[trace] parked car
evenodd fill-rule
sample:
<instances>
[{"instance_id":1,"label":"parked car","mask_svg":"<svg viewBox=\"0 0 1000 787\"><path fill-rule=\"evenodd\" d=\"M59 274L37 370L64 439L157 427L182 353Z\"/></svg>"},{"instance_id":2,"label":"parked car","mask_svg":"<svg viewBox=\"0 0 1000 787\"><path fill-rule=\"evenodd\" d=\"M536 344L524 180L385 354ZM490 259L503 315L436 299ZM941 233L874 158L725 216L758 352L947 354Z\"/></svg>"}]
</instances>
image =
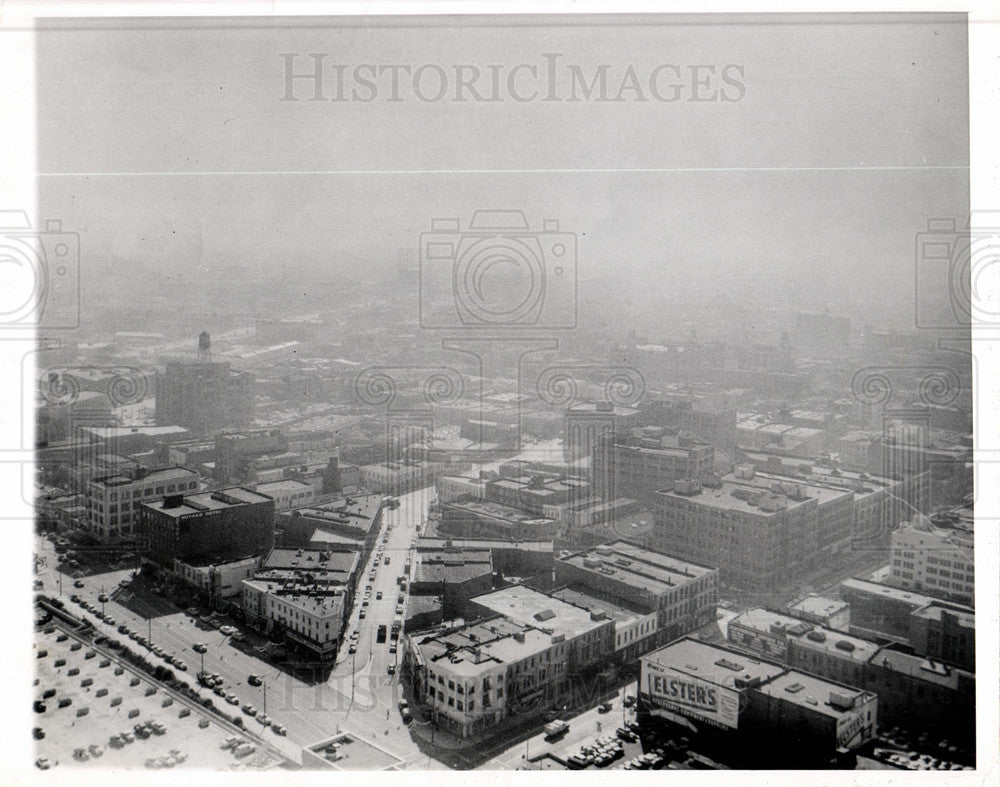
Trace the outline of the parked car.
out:
<instances>
[{"instance_id":1,"label":"parked car","mask_svg":"<svg viewBox=\"0 0 1000 787\"><path fill-rule=\"evenodd\" d=\"M381 600L383 597L383 593L382 591L378 591L376 594L376 600Z\"/></svg>"},{"instance_id":2,"label":"parked car","mask_svg":"<svg viewBox=\"0 0 1000 787\"><path fill-rule=\"evenodd\" d=\"M80 588L84 588L85 586L84 582L78 579L74 582L74 587L80 589Z\"/></svg>"},{"instance_id":3,"label":"parked car","mask_svg":"<svg viewBox=\"0 0 1000 787\"><path fill-rule=\"evenodd\" d=\"M248 681L249 685L254 686L258 686L262 685L262 680L260 676L256 675L248 675Z\"/></svg>"},{"instance_id":4,"label":"parked car","mask_svg":"<svg viewBox=\"0 0 1000 787\"><path fill-rule=\"evenodd\" d=\"M394 664L389 664L387 667L387 674L390 675L394 675L396 671L395 666Z\"/></svg>"}]
</instances>

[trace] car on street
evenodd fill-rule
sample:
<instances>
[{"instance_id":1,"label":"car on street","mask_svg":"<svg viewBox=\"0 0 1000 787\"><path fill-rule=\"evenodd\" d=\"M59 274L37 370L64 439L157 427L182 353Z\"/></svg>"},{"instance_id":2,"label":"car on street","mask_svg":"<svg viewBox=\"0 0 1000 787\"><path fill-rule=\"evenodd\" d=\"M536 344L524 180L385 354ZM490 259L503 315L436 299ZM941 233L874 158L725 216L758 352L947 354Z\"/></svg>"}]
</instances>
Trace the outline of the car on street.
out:
<instances>
[{"instance_id":1,"label":"car on street","mask_svg":"<svg viewBox=\"0 0 1000 787\"><path fill-rule=\"evenodd\" d=\"M381 600L383 597L383 593L382 591L378 591L376 594L376 600Z\"/></svg>"},{"instance_id":2,"label":"car on street","mask_svg":"<svg viewBox=\"0 0 1000 787\"><path fill-rule=\"evenodd\" d=\"M287 729L283 725L275 724L271 728L274 733L280 736L287 736Z\"/></svg>"},{"instance_id":3,"label":"car on street","mask_svg":"<svg viewBox=\"0 0 1000 787\"><path fill-rule=\"evenodd\" d=\"M256 716L258 710L254 706L249 704L242 705L242 711L246 714L250 716Z\"/></svg>"},{"instance_id":4,"label":"car on street","mask_svg":"<svg viewBox=\"0 0 1000 787\"><path fill-rule=\"evenodd\" d=\"M242 642L246 640L246 638L244 634L238 630L233 633L231 638L235 641Z\"/></svg>"},{"instance_id":5,"label":"car on street","mask_svg":"<svg viewBox=\"0 0 1000 787\"><path fill-rule=\"evenodd\" d=\"M598 707L598 713L607 713L611 711L613 706L612 702L601 703Z\"/></svg>"},{"instance_id":6,"label":"car on street","mask_svg":"<svg viewBox=\"0 0 1000 787\"><path fill-rule=\"evenodd\" d=\"M361 609L359 613L359 619L365 619L366 615L365 609Z\"/></svg>"},{"instance_id":7,"label":"car on street","mask_svg":"<svg viewBox=\"0 0 1000 787\"><path fill-rule=\"evenodd\" d=\"M233 635L237 631L233 626L225 625L220 627L219 631L223 634L227 636Z\"/></svg>"},{"instance_id":8,"label":"car on street","mask_svg":"<svg viewBox=\"0 0 1000 787\"><path fill-rule=\"evenodd\" d=\"M192 649L196 652L203 654L207 652L207 645L204 643L197 643L192 646Z\"/></svg>"},{"instance_id":9,"label":"car on street","mask_svg":"<svg viewBox=\"0 0 1000 787\"><path fill-rule=\"evenodd\" d=\"M78 579L74 583L74 587L79 589L80 588L84 588L85 586L84 582Z\"/></svg>"},{"instance_id":10,"label":"car on street","mask_svg":"<svg viewBox=\"0 0 1000 787\"><path fill-rule=\"evenodd\" d=\"M397 605L394 612L398 615L404 614L403 613L403 609L402 605L398 604Z\"/></svg>"},{"instance_id":11,"label":"car on street","mask_svg":"<svg viewBox=\"0 0 1000 787\"><path fill-rule=\"evenodd\" d=\"M258 686L262 685L262 678L257 675L248 675L248 681L249 685L254 686Z\"/></svg>"},{"instance_id":12,"label":"car on street","mask_svg":"<svg viewBox=\"0 0 1000 787\"><path fill-rule=\"evenodd\" d=\"M387 667L387 674L390 675L394 675L396 670L395 668L395 664L390 663Z\"/></svg>"},{"instance_id":13,"label":"car on street","mask_svg":"<svg viewBox=\"0 0 1000 787\"><path fill-rule=\"evenodd\" d=\"M408 724L412 722L413 716L409 709L404 709L401 714L404 724Z\"/></svg>"},{"instance_id":14,"label":"car on street","mask_svg":"<svg viewBox=\"0 0 1000 787\"><path fill-rule=\"evenodd\" d=\"M348 652L350 654L355 654L357 651L357 646L356 644L352 642L349 647Z\"/></svg>"},{"instance_id":15,"label":"car on street","mask_svg":"<svg viewBox=\"0 0 1000 787\"><path fill-rule=\"evenodd\" d=\"M384 565L390 565L390 559L388 556L384 558Z\"/></svg>"},{"instance_id":16,"label":"car on street","mask_svg":"<svg viewBox=\"0 0 1000 787\"><path fill-rule=\"evenodd\" d=\"M239 699L235 694L230 693L225 696L226 702L232 705L239 705L240 703Z\"/></svg>"},{"instance_id":17,"label":"car on street","mask_svg":"<svg viewBox=\"0 0 1000 787\"><path fill-rule=\"evenodd\" d=\"M369 581L374 581L375 579L375 574L374 572L369 575Z\"/></svg>"}]
</instances>

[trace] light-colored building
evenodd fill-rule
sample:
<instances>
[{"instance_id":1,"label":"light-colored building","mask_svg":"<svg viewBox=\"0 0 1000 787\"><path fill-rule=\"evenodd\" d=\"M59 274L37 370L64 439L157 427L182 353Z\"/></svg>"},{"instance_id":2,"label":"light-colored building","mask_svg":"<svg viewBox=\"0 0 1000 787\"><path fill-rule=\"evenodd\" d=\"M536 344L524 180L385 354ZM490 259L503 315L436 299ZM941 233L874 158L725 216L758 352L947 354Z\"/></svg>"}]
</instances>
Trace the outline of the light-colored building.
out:
<instances>
[{"instance_id":1,"label":"light-colored building","mask_svg":"<svg viewBox=\"0 0 1000 787\"><path fill-rule=\"evenodd\" d=\"M406 636L404 654L413 682L413 695L433 720L451 733L464 738L487 734L508 718L522 721L558 704L568 683L567 658L570 646L563 635L496 617L467 625L461 622L446 624L434 633Z\"/></svg>"},{"instance_id":2,"label":"light-colored building","mask_svg":"<svg viewBox=\"0 0 1000 787\"><path fill-rule=\"evenodd\" d=\"M129 475L118 474L98 476L91 479L86 488L85 493L88 516L88 528L92 534L106 543L135 537L139 509L142 504L162 498L167 495L188 494L198 490L200 478L197 472L184 467L169 467L150 471L139 468Z\"/></svg>"},{"instance_id":3,"label":"light-colored building","mask_svg":"<svg viewBox=\"0 0 1000 787\"><path fill-rule=\"evenodd\" d=\"M203 593L211 604L241 596L241 581L254 577L260 563L260 555L222 563L194 565L175 559L173 570L174 576Z\"/></svg>"},{"instance_id":4,"label":"light-colored building","mask_svg":"<svg viewBox=\"0 0 1000 787\"><path fill-rule=\"evenodd\" d=\"M241 583L241 604L248 623L267 633L281 632L290 645L320 660L328 660L336 657L347 614L351 609L354 585L359 564L358 553L317 550L273 549L254 578Z\"/></svg>"},{"instance_id":5,"label":"light-colored building","mask_svg":"<svg viewBox=\"0 0 1000 787\"><path fill-rule=\"evenodd\" d=\"M315 498L315 489L311 484L292 479L283 479L257 484L254 490L275 499L275 511L282 511L311 505Z\"/></svg>"},{"instance_id":6,"label":"light-colored building","mask_svg":"<svg viewBox=\"0 0 1000 787\"><path fill-rule=\"evenodd\" d=\"M933 520L925 520L899 528L889 537L892 559L888 583L906 589L910 589L974 605L975 587L974 535L970 509L969 518L956 520L945 527L936 526Z\"/></svg>"},{"instance_id":7,"label":"light-colored building","mask_svg":"<svg viewBox=\"0 0 1000 787\"><path fill-rule=\"evenodd\" d=\"M788 610L790 615L815 624L839 631L848 632L850 627L850 605L841 600L829 598L815 594L810 594L796 603L789 605Z\"/></svg>"}]
</instances>

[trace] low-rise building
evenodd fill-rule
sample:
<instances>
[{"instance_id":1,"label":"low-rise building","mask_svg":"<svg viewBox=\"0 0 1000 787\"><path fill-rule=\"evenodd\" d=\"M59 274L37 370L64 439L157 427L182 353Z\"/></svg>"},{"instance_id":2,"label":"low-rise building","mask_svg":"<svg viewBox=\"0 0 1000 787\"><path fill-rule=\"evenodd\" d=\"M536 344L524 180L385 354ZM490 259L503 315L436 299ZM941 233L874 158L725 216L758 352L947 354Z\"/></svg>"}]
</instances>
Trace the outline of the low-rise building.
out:
<instances>
[{"instance_id":1,"label":"low-rise building","mask_svg":"<svg viewBox=\"0 0 1000 787\"><path fill-rule=\"evenodd\" d=\"M402 459L400 460L364 465L359 468L362 485L371 490L391 495L399 495L434 484L439 476L447 472L449 468L445 463L420 459Z\"/></svg>"},{"instance_id":2,"label":"low-rise building","mask_svg":"<svg viewBox=\"0 0 1000 787\"><path fill-rule=\"evenodd\" d=\"M625 541L615 541L560 558L555 565L556 583L641 614L639 620L622 619L621 631L616 632L616 647L621 661L631 660L652 648L687 634L715 619L719 589L719 573L717 569L687 561Z\"/></svg>"},{"instance_id":3,"label":"low-rise building","mask_svg":"<svg viewBox=\"0 0 1000 787\"><path fill-rule=\"evenodd\" d=\"M850 605L841 600L829 598L815 594L810 594L788 606L788 614L811 623L831 629L846 632L850 631Z\"/></svg>"},{"instance_id":4,"label":"low-rise building","mask_svg":"<svg viewBox=\"0 0 1000 787\"><path fill-rule=\"evenodd\" d=\"M358 553L294 549L273 549L253 579L243 580L241 584L241 604L245 618L251 625L268 634L280 633L292 647L323 661L336 657L347 616L350 612L360 563Z\"/></svg>"},{"instance_id":5,"label":"low-rise building","mask_svg":"<svg viewBox=\"0 0 1000 787\"><path fill-rule=\"evenodd\" d=\"M315 497L315 490L312 485L295 479L283 479L264 483L256 484L255 490L274 499L276 511L283 511L311 505Z\"/></svg>"},{"instance_id":6,"label":"low-rise building","mask_svg":"<svg viewBox=\"0 0 1000 787\"><path fill-rule=\"evenodd\" d=\"M591 610L522 585L514 585L509 587L470 599L468 607L470 617L478 615L487 617L497 614L524 626L535 626L550 633L552 637L568 645L564 657L568 671L572 673L586 672L604 664L613 653L615 642L615 623L603 610Z\"/></svg>"},{"instance_id":7,"label":"low-rise building","mask_svg":"<svg viewBox=\"0 0 1000 787\"><path fill-rule=\"evenodd\" d=\"M242 589L241 585L242 581L253 577L260 564L261 556L255 555L243 558L219 563L208 563L193 565L175 558L173 569L173 574L177 579L200 592L203 598L212 606L240 597Z\"/></svg>"},{"instance_id":8,"label":"low-rise building","mask_svg":"<svg viewBox=\"0 0 1000 787\"><path fill-rule=\"evenodd\" d=\"M467 499L461 499L440 505L441 517L439 532L462 538L472 538L479 537L515 541L551 539L556 536L559 526L555 520L521 509L497 503Z\"/></svg>"},{"instance_id":9,"label":"low-rise building","mask_svg":"<svg viewBox=\"0 0 1000 787\"><path fill-rule=\"evenodd\" d=\"M879 704L876 694L749 656L739 651L684 637L642 658L639 686L639 712L699 732L731 756L733 765L748 767L812 767L831 761L841 749L855 749L874 738ZM785 745L774 746L777 739Z\"/></svg>"},{"instance_id":10,"label":"low-rise building","mask_svg":"<svg viewBox=\"0 0 1000 787\"><path fill-rule=\"evenodd\" d=\"M559 705L569 686L568 659L570 645L564 637L538 627L518 623L505 617L497 616L469 624L462 622L445 624L436 632L405 636L404 657L413 682L413 695L435 723L457 736L466 738L490 734L506 719L526 720Z\"/></svg>"}]
</instances>

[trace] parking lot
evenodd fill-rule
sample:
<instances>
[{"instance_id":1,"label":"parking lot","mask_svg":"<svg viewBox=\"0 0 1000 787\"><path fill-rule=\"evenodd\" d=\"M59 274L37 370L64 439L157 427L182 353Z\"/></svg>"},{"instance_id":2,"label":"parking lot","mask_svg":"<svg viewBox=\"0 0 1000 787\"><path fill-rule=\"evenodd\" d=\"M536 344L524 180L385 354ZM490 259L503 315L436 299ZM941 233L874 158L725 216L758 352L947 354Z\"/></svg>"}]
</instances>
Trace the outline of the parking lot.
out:
<instances>
[{"instance_id":1,"label":"parking lot","mask_svg":"<svg viewBox=\"0 0 1000 787\"><path fill-rule=\"evenodd\" d=\"M36 681L34 688L35 743L40 767L167 768L179 765L218 769L262 769L280 762L250 742L254 750L239 756L220 747L232 733L208 713L188 703L103 651L53 625L35 635Z\"/></svg>"}]
</instances>

